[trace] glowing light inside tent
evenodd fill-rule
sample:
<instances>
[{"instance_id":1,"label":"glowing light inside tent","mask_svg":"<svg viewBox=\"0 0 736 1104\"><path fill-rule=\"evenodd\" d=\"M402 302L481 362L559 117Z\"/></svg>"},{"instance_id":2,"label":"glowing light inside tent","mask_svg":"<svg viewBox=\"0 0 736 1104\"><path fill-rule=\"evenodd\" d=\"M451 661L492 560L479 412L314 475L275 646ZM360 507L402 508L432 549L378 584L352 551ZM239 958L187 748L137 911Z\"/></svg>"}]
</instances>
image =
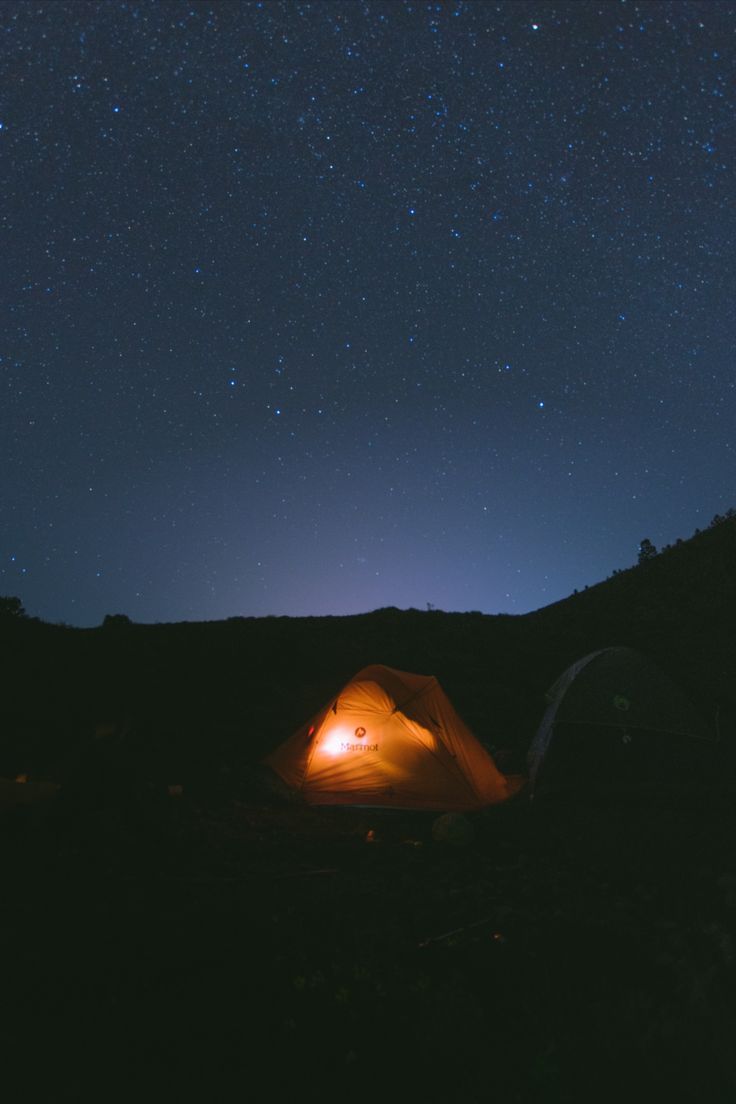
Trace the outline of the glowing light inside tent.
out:
<instances>
[{"instance_id":1,"label":"glowing light inside tent","mask_svg":"<svg viewBox=\"0 0 736 1104\"><path fill-rule=\"evenodd\" d=\"M342 755L353 752L377 752L379 746L377 742L371 742L369 735L364 727L360 726L353 728L342 725L334 728L321 738L319 752L333 758Z\"/></svg>"},{"instance_id":2,"label":"glowing light inside tent","mask_svg":"<svg viewBox=\"0 0 736 1104\"><path fill-rule=\"evenodd\" d=\"M329 732L321 742L320 747L320 751L328 756L335 757L343 753L344 746L351 736L351 732L347 728L341 727L336 727Z\"/></svg>"}]
</instances>

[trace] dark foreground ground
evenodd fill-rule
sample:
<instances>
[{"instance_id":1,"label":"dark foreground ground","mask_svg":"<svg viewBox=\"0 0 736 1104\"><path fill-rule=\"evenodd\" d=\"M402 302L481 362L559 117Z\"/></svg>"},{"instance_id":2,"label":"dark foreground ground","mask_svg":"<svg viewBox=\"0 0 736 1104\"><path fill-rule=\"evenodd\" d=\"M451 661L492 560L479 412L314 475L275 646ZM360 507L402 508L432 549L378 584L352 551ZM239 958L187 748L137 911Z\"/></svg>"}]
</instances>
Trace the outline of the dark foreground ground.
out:
<instances>
[{"instance_id":1,"label":"dark foreground ground","mask_svg":"<svg viewBox=\"0 0 736 1104\"><path fill-rule=\"evenodd\" d=\"M433 815L307 809L254 791L196 803L162 796L131 804L18 811L0 823L3 894L2 915L5 1100L245 1100L532 1102L650 1100L723 1102L736 1100L736 817L733 795L671 796L652 806L644 794L613 802L532 807L523 799L472 817L473 840L458 845L433 840Z\"/></svg>"}]
</instances>

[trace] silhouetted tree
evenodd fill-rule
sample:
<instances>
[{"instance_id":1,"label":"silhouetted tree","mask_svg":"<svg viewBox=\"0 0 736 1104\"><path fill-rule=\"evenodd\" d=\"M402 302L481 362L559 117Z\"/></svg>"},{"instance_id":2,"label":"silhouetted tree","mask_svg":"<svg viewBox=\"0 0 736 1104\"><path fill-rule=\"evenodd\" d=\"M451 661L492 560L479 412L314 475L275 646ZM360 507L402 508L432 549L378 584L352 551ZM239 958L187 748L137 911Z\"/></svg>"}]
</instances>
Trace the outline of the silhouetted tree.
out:
<instances>
[{"instance_id":1,"label":"silhouetted tree","mask_svg":"<svg viewBox=\"0 0 736 1104\"><path fill-rule=\"evenodd\" d=\"M644 538L639 544L638 563L641 564L653 559L657 554L657 548L648 538Z\"/></svg>"},{"instance_id":2,"label":"silhouetted tree","mask_svg":"<svg viewBox=\"0 0 736 1104\"><path fill-rule=\"evenodd\" d=\"M103 621L103 628L110 629L117 629L126 627L132 624L131 620L126 614L107 614Z\"/></svg>"},{"instance_id":3,"label":"silhouetted tree","mask_svg":"<svg viewBox=\"0 0 736 1104\"><path fill-rule=\"evenodd\" d=\"M710 527L714 527L733 519L736 515L736 510L732 507L725 511L725 515L716 514L710 523Z\"/></svg>"},{"instance_id":4,"label":"silhouetted tree","mask_svg":"<svg viewBox=\"0 0 736 1104\"><path fill-rule=\"evenodd\" d=\"M13 596L0 597L0 620L17 620L27 617L27 615L20 598Z\"/></svg>"}]
</instances>

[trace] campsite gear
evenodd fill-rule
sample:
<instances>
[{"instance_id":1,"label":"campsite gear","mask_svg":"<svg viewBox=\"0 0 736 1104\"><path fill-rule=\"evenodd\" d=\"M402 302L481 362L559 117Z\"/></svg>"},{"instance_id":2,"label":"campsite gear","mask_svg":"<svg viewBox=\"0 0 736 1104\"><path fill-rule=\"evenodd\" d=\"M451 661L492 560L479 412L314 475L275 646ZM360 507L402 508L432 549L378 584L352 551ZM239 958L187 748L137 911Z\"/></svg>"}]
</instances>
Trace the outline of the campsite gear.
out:
<instances>
[{"instance_id":1,"label":"campsite gear","mask_svg":"<svg viewBox=\"0 0 736 1104\"><path fill-rule=\"evenodd\" d=\"M563 790L609 790L692 781L694 768L705 766L712 744L706 727L680 688L649 659L629 647L610 647L592 653L572 664L554 683L546 695L549 704L528 753L531 794Z\"/></svg>"},{"instance_id":2,"label":"campsite gear","mask_svg":"<svg viewBox=\"0 0 736 1104\"><path fill-rule=\"evenodd\" d=\"M364 668L313 718L264 760L294 790L299 791L309 804L362 805L442 811L464 811L506 800L521 787L520 780L502 776L489 754L461 720L435 678L375 665Z\"/></svg>"}]
</instances>

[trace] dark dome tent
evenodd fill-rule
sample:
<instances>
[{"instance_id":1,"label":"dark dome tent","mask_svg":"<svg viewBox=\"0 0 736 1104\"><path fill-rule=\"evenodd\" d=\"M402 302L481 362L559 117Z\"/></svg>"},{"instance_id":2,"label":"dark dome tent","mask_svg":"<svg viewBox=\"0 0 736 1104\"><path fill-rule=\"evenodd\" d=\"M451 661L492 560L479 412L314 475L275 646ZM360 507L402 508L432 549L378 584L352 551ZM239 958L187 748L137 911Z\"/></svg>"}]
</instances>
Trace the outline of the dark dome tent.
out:
<instances>
[{"instance_id":1,"label":"dark dome tent","mask_svg":"<svg viewBox=\"0 0 736 1104\"><path fill-rule=\"evenodd\" d=\"M443 811L467 811L504 801L518 791L523 780L504 776L496 767L491 757L460 718L435 678L373 665L362 670L306 724L264 760L290 788L300 793L307 803L318 805L359 805Z\"/></svg>"},{"instance_id":2,"label":"dark dome tent","mask_svg":"<svg viewBox=\"0 0 736 1104\"><path fill-rule=\"evenodd\" d=\"M633 788L675 785L686 787L700 778L712 752L713 739L706 726L685 694L653 661L629 647L611 647L591 653L570 666L549 689L546 696L549 704L527 755L531 795L557 791L617 791Z\"/></svg>"}]
</instances>

